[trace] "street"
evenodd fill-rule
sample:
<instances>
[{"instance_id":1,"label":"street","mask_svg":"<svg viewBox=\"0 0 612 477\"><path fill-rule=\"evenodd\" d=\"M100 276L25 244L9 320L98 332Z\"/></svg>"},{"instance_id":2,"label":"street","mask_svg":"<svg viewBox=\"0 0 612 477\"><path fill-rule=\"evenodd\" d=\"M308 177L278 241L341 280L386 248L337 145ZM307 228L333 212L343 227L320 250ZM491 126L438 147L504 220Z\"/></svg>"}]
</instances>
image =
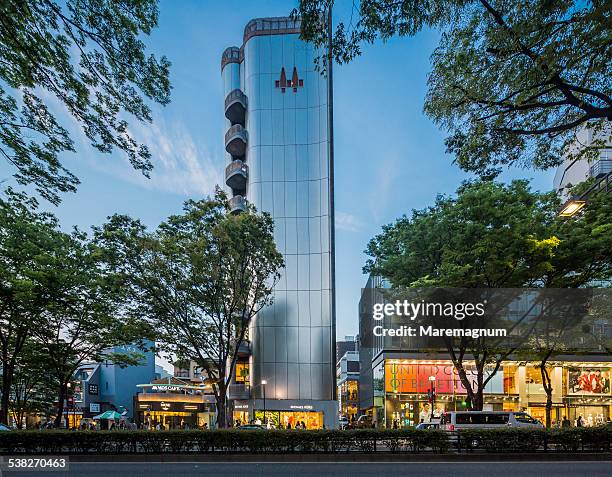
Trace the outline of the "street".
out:
<instances>
[{"instance_id":1,"label":"street","mask_svg":"<svg viewBox=\"0 0 612 477\"><path fill-rule=\"evenodd\" d=\"M71 463L69 472L44 472L51 477L69 476L114 477L135 477L212 475L216 477L242 475L257 476L284 476L289 475L312 476L376 476L384 474L407 475L465 476L484 475L488 477L505 477L553 475L556 477L573 476L609 477L612 462L540 462L505 462L436 462L418 463L414 462L396 463L252 463L156 463L149 462L133 463L110 462L106 463ZM5 472L1 475L40 476L41 472Z\"/></svg>"}]
</instances>

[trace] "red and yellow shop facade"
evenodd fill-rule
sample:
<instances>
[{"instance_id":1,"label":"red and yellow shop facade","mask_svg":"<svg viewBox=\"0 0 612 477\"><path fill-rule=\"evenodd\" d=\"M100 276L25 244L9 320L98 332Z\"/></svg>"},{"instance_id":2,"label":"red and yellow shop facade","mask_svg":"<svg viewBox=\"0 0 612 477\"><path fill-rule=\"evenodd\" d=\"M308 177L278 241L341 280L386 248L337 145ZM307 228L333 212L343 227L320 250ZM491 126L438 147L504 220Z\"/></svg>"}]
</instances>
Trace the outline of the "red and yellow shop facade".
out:
<instances>
[{"instance_id":1,"label":"red and yellow shop facade","mask_svg":"<svg viewBox=\"0 0 612 477\"><path fill-rule=\"evenodd\" d=\"M467 392L450 360L384 359L373 368L374 409L367 410L373 415L377 427L396 428L409 427L438 418L444 411L468 410ZM551 362L547 368L552 384L552 424L557 427L566 417L573 426L580 415L585 426L593 426L607 422L612 415L611 364L607 362L568 360ZM546 394L542 382L542 374L536 363L512 361L506 361L489 379L484 392L484 410L501 411L525 411L537 419L545 421ZM477 380L473 364L468 361L465 366L470 382ZM485 379L490 377L485 372Z\"/></svg>"}]
</instances>

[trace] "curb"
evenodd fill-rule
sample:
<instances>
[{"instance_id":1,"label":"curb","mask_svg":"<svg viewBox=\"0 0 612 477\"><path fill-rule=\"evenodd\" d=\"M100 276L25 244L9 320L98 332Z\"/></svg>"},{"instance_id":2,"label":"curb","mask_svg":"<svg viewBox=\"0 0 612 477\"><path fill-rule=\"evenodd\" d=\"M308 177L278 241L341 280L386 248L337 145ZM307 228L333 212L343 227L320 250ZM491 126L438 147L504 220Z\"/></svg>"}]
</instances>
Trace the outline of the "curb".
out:
<instances>
[{"instance_id":1,"label":"curb","mask_svg":"<svg viewBox=\"0 0 612 477\"><path fill-rule=\"evenodd\" d=\"M72 463L85 462L112 462L133 463L144 462L177 463L186 462L219 463L341 463L361 462L488 462L511 461L540 461L544 462L581 461L612 461L612 453L583 453L579 454L565 453L524 453L520 454L488 453L453 454L401 454L379 453L315 454L231 454L227 453L218 455L210 454L146 454L134 455L127 454L85 455L73 455L67 456Z\"/></svg>"}]
</instances>

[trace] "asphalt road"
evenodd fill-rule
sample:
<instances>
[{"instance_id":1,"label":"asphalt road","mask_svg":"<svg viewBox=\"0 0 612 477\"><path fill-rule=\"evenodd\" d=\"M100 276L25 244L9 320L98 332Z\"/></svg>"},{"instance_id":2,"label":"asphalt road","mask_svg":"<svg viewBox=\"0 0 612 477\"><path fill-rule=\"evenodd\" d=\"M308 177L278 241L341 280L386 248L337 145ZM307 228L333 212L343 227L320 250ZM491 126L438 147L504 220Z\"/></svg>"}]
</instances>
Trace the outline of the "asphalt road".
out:
<instances>
[{"instance_id":1,"label":"asphalt road","mask_svg":"<svg viewBox=\"0 0 612 477\"><path fill-rule=\"evenodd\" d=\"M21 477L36 476L60 477L67 476L116 477L146 477L161 476L168 477L201 475L218 477L229 476L312 476L316 477L337 476L351 476L349 477L390 475L401 476L431 476L476 477L486 475L486 477L552 476L557 477L578 477L582 476L597 477L609 477L612 473L612 462L440 462L419 463L415 462L399 463L239 463L156 463L151 462L133 463L107 462L109 463L71 463L69 472L2 472L2 476L17 476Z\"/></svg>"}]
</instances>

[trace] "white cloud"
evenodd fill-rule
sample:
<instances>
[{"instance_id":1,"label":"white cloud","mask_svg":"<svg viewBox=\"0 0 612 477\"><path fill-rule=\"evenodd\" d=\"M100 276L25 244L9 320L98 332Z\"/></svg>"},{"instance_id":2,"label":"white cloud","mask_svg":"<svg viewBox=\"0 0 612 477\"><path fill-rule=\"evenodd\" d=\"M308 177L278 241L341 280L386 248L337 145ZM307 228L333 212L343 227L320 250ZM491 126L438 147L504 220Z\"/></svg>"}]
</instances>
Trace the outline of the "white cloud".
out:
<instances>
[{"instance_id":1,"label":"white cloud","mask_svg":"<svg viewBox=\"0 0 612 477\"><path fill-rule=\"evenodd\" d=\"M351 232L355 232L362 228L364 224L359 218L352 214L338 211L336 211L335 216L335 225L338 229Z\"/></svg>"},{"instance_id":2,"label":"white cloud","mask_svg":"<svg viewBox=\"0 0 612 477\"><path fill-rule=\"evenodd\" d=\"M125 156L118 160L117 155L121 155L120 150L113 154L113 158L106 159L98 155L90 160L91 164L96 168L126 181L148 189L174 193L186 196L203 196L212 194L216 185L222 185L223 162L221 158L215 158L209 149L204 145L197 143L182 123L176 122L168 124L162 117L154 118L153 124L132 123L132 133L136 140L146 145L151 153L151 161L154 167L150 174L150 180L143 176L140 171L135 171Z\"/></svg>"}]
</instances>

